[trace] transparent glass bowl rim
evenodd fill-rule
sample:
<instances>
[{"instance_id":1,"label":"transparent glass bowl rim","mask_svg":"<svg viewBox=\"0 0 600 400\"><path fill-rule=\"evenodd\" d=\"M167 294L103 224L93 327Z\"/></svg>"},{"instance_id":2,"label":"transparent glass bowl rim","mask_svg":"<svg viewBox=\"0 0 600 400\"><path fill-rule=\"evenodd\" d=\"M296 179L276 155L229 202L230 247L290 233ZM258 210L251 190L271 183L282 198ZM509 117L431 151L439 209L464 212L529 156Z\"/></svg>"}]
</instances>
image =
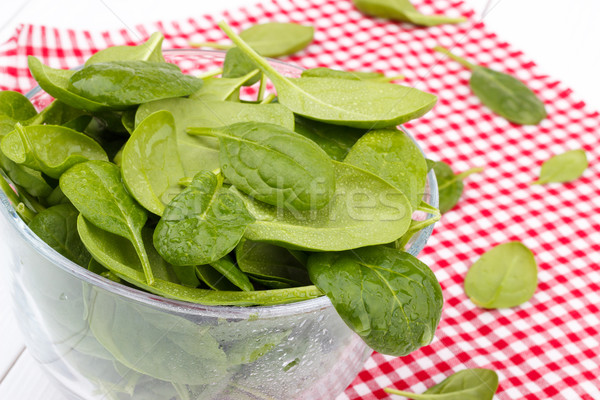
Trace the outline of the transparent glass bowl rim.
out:
<instances>
[{"instance_id":1,"label":"transparent glass bowl rim","mask_svg":"<svg viewBox=\"0 0 600 400\"><path fill-rule=\"evenodd\" d=\"M149 305L167 312L173 312L227 318L247 319L252 317L267 318L273 318L312 312L332 306L327 296L285 304L269 306L252 306L248 307L234 306L209 306L170 299L113 282L74 263L54 250L30 230L23 220L19 217L4 193L0 190L0 200L3 210L12 227L16 229L20 236L42 256L53 264L74 277L105 290L128 299ZM223 57L225 51L215 50L185 49L170 49L162 51L167 55L192 55L212 57ZM416 256L422 251L434 228L433 224L421 231L407 251ZM437 184L434 172L430 171L427 176L429 186L430 204L437 207L439 202ZM269 59L270 64L278 64L290 68L301 70L301 67L274 59ZM25 95L30 99L42 91L40 87L36 86ZM409 134L411 138L422 151L415 139Z\"/></svg>"}]
</instances>

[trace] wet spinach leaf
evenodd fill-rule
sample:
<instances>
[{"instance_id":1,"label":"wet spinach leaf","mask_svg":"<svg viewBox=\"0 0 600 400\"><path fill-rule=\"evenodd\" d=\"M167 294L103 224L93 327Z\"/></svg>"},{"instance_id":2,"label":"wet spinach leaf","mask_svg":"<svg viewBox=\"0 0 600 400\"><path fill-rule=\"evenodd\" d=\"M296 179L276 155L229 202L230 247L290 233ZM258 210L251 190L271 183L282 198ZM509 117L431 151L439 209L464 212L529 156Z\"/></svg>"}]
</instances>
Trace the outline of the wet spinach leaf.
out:
<instances>
[{"instance_id":1,"label":"wet spinach leaf","mask_svg":"<svg viewBox=\"0 0 600 400\"><path fill-rule=\"evenodd\" d=\"M402 131L390 129L386 130L372 130L359 139L345 158L344 162L357 166L379 176L402 191L408 199L413 209L416 209L422 200L427 178L427 167L425 159L421 151L412 139Z\"/></svg>"},{"instance_id":2,"label":"wet spinach leaf","mask_svg":"<svg viewBox=\"0 0 600 400\"><path fill-rule=\"evenodd\" d=\"M434 50L442 53L453 59L472 72L469 84L474 94L480 99L483 104L499 115L516 124L529 125L536 125L546 118L544 103L522 82L513 76L484 67L473 64L464 59L453 54L448 50L437 45Z\"/></svg>"},{"instance_id":3,"label":"wet spinach leaf","mask_svg":"<svg viewBox=\"0 0 600 400\"><path fill-rule=\"evenodd\" d=\"M220 144L220 166L227 180L241 191L265 203L280 207L291 207L301 211L322 208L328 204L335 190L335 179L334 170L331 160L321 148L310 140L290 130L274 124L251 122L242 122L219 128L189 128L188 133L194 135L208 135L218 137Z\"/></svg>"},{"instance_id":4,"label":"wet spinach leaf","mask_svg":"<svg viewBox=\"0 0 600 400\"><path fill-rule=\"evenodd\" d=\"M349 164L332 161L336 172L336 190L329 204L320 210L300 211L288 209L280 209L252 199L238 192L256 221L247 228L244 236L251 240L270 243L290 248L318 251L339 251L373 245L390 243L402 236L410 226L412 211L410 204L403 193L376 175Z\"/></svg>"},{"instance_id":5,"label":"wet spinach leaf","mask_svg":"<svg viewBox=\"0 0 600 400\"><path fill-rule=\"evenodd\" d=\"M308 269L311 279L330 299L339 314L347 325L353 330L373 349L384 354L402 356L430 343L440 320L443 302L441 287L432 271L424 264L410 254L383 246L375 246L340 252L312 253L308 259Z\"/></svg>"},{"instance_id":6,"label":"wet spinach leaf","mask_svg":"<svg viewBox=\"0 0 600 400\"><path fill-rule=\"evenodd\" d=\"M389 388L383 389L388 393L403 396L417 400L493 400L496 391L498 387L498 376L496 372L488 369L473 368L460 371L453 374L440 383L432 387L422 394L416 394Z\"/></svg>"},{"instance_id":7,"label":"wet spinach leaf","mask_svg":"<svg viewBox=\"0 0 600 400\"><path fill-rule=\"evenodd\" d=\"M102 161L88 161L73 166L60 177L60 188L65 195L86 219L100 228L129 240L134 247L142 263L146 283L152 286L154 279L149 260L143 242L141 232L147 218L147 211L139 205L127 191L123 183L119 167L108 162Z\"/></svg>"},{"instance_id":8,"label":"wet spinach leaf","mask_svg":"<svg viewBox=\"0 0 600 400\"><path fill-rule=\"evenodd\" d=\"M244 238L235 249L236 259L240 269L245 273L250 275L261 283L274 281L284 283L290 286L298 286L311 284L306 267L295 258L287 249L267 243L255 242ZM270 287L273 285L265 285Z\"/></svg>"},{"instance_id":9,"label":"wet spinach leaf","mask_svg":"<svg viewBox=\"0 0 600 400\"><path fill-rule=\"evenodd\" d=\"M286 78L281 74L237 35L230 28L225 22L218 24L234 42L271 80L277 89L278 101L295 113L309 118L331 123L369 129L394 126L423 115L433 107L437 99L434 95L412 88L393 84L367 81L344 80L328 78ZM396 100L402 98L401 103Z\"/></svg>"},{"instance_id":10,"label":"wet spinach leaf","mask_svg":"<svg viewBox=\"0 0 600 400\"><path fill-rule=\"evenodd\" d=\"M137 46L113 46L99 51L86 60L85 66L97 63L101 63L115 61L123 61L134 60L158 62L165 62L161 48L164 37L161 32L154 32L148 39L147 41Z\"/></svg>"},{"instance_id":11,"label":"wet spinach leaf","mask_svg":"<svg viewBox=\"0 0 600 400\"><path fill-rule=\"evenodd\" d=\"M121 167L123 179L130 193L141 205L154 214L162 215L164 208L183 188L177 182L186 175L179 154L174 117L167 111L159 111L150 115L140 123L124 146L121 159Z\"/></svg>"},{"instance_id":12,"label":"wet spinach leaf","mask_svg":"<svg viewBox=\"0 0 600 400\"><path fill-rule=\"evenodd\" d=\"M585 151L581 149L576 150L572 150L552 157L544 162L542 166L539 179L531 183L536 184L558 183L574 181L580 177L588 167L588 163Z\"/></svg>"},{"instance_id":13,"label":"wet spinach leaf","mask_svg":"<svg viewBox=\"0 0 600 400\"><path fill-rule=\"evenodd\" d=\"M472 302L480 307L489 309L515 307L529 300L533 295L537 287L537 265L533 253L526 246L519 242L508 242L497 246L483 254L470 268L465 278L465 292Z\"/></svg>"},{"instance_id":14,"label":"wet spinach leaf","mask_svg":"<svg viewBox=\"0 0 600 400\"><path fill-rule=\"evenodd\" d=\"M85 98L100 103L107 104L116 109L124 108L156 100L190 95L200 89L203 83L202 79L183 74L177 65L163 62L139 61L110 61L112 62L95 63L85 67L81 70L74 73L69 79L69 90Z\"/></svg>"},{"instance_id":15,"label":"wet spinach leaf","mask_svg":"<svg viewBox=\"0 0 600 400\"><path fill-rule=\"evenodd\" d=\"M357 9L368 15L377 17L409 22L417 25L428 26L433 26L443 24L455 24L464 22L468 19L464 17L450 17L438 14L430 15L425 15L417 11L415 7L411 4L409 0L353 0Z\"/></svg>"},{"instance_id":16,"label":"wet spinach leaf","mask_svg":"<svg viewBox=\"0 0 600 400\"><path fill-rule=\"evenodd\" d=\"M227 255L220 259L210 263L211 267L217 271L230 282L238 288L244 291L250 291L255 290L253 286L245 272L242 271L236 263L234 263L232 257ZM307 282L307 284L311 284L311 282Z\"/></svg>"},{"instance_id":17,"label":"wet spinach leaf","mask_svg":"<svg viewBox=\"0 0 600 400\"><path fill-rule=\"evenodd\" d=\"M190 266L207 264L220 259L233 250L242 237L246 228L253 220L243 203L239 198L222 187L223 177L207 171L201 171L195 176L190 185L174 198L166 207L154 233L154 246L163 258L173 265Z\"/></svg>"},{"instance_id":18,"label":"wet spinach leaf","mask_svg":"<svg viewBox=\"0 0 600 400\"><path fill-rule=\"evenodd\" d=\"M19 164L42 172L53 178L59 178L63 172L75 164L90 160L108 160L106 153L98 143L84 134L65 127L48 125L22 126L17 123L15 130L5 136L2 140L0 147L5 155L14 162Z\"/></svg>"},{"instance_id":19,"label":"wet spinach leaf","mask_svg":"<svg viewBox=\"0 0 600 400\"><path fill-rule=\"evenodd\" d=\"M47 182L40 172L25 166L16 163L9 159L0 150L0 166L13 183L21 187L34 197L45 197L50 195L53 189Z\"/></svg>"},{"instance_id":20,"label":"wet spinach leaf","mask_svg":"<svg viewBox=\"0 0 600 400\"><path fill-rule=\"evenodd\" d=\"M36 215L29 224L30 229L52 248L70 260L79 265L86 266L89 262L91 257L82 242L77 232L77 218L79 214L76 208L69 204L61 204L49 208Z\"/></svg>"},{"instance_id":21,"label":"wet spinach leaf","mask_svg":"<svg viewBox=\"0 0 600 400\"><path fill-rule=\"evenodd\" d=\"M227 279L218 271L210 265L206 265L200 265L193 267L195 271L198 278L207 286L211 289L218 291L236 291L240 289L233 284Z\"/></svg>"},{"instance_id":22,"label":"wet spinach leaf","mask_svg":"<svg viewBox=\"0 0 600 400\"><path fill-rule=\"evenodd\" d=\"M447 212L454 208L462 195L464 188L463 182L469 175L482 172L484 168L476 167L455 175L450 166L442 161L438 161L433 164L433 169L435 173L438 186L439 196L439 209L442 214Z\"/></svg>"},{"instance_id":23,"label":"wet spinach leaf","mask_svg":"<svg viewBox=\"0 0 600 400\"><path fill-rule=\"evenodd\" d=\"M185 131L191 127L200 127L215 128L239 122L247 122L251 121L273 123L292 129L294 125L294 115L284 107L278 104L267 104L261 105L222 101L206 101L181 98L176 98L147 103L140 106L136 114L136 126L140 124L142 120L152 113L161 110L167 110L174 116L177 133L177 139L180 156L187 176L192 178L198 171L205 170L213 171L219 167L219 150L218 139L210 137L203 137L188 135Z\"/></svg>"}]
</instances>

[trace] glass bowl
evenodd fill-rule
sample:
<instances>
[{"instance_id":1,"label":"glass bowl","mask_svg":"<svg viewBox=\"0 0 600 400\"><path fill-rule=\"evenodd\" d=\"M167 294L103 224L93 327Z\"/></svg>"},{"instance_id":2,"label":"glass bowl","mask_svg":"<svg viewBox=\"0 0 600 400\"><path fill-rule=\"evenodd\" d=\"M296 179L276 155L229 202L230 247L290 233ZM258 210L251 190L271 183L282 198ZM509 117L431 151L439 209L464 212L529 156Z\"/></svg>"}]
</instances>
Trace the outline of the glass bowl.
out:
<instances>
[{"instance_id":1,"label":"glass bowl","mask_svg":"<svg viewBox=\"0 0 600 400\"><path fill-rule=\"evenodd\" d=\"M371 351L358 336L347 327L326 296L290 304L265 307L204 306L168 299L119 284L88 271L60 255L35 235L15 212L4 193L0 191L0 250L9 273L8 283L17 320L29 351L69 399L142 399L146 400L237 399L333 399L346 388L360 370ZM224 59L224 52L200 50L169 50L164 52L167 60L177 64L187 73L197 74L219 67ZM430 225L410 241L407 251L416 256L423 248L434 227ZM27 94L38 110L45 107L52 99L38 87ZM424 200L437 207L437 186L434 174L430 171ZM272 64L286 76L299 76L301 68L271 59ZM250 87L243 95L251 96L257 89Z\"/></svg>"}]
</instances>

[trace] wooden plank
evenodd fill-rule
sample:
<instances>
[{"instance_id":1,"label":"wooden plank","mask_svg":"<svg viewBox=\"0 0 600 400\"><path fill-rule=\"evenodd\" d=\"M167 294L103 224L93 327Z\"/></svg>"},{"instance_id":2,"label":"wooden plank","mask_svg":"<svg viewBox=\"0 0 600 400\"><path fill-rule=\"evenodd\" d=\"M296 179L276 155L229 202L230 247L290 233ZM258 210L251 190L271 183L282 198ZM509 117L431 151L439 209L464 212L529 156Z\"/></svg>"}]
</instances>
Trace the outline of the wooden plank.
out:
<instances>
[{"instance_id":1,"label":"wooden plank","mask_svg":"<svg viewBox=\"0 0 600 400\"><path fill-rule=\"evenodd\" d=\"M68 400L55 387L47 377L40 367L26 349L14 365L0 385L0 399L6 399L19 400L23 399L34 400Z\"/></svg>"},{"instance_id":2,"label":"wooden plank","mask_svg":"<svg viewBox=\"0 0 600 400\"><path fill-rule=\"evenodd\" d=\"M0 270L4 270L0 274L1 283L0 284L0 331L2 339L0 342L0 383L24 349L24 344L21 333L18 328L12 306L6 282L7 271L3 269L6 267L0 263Z\"/></svg>"}]
</instances>

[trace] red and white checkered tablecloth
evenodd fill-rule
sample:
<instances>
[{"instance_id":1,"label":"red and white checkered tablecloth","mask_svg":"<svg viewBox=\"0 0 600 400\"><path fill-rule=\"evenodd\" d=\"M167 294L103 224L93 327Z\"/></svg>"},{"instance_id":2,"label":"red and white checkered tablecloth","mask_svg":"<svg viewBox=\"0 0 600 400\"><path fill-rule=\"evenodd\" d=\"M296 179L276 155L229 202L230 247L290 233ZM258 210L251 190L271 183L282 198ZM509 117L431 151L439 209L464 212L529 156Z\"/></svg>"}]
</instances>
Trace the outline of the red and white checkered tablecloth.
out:
<instances>
[{"instance_id":1,"label":"red and white checkered tablecloth","mask_svg":"<svg viewBox=\"0 0 600 400\"><path fill-rule=\"evenodd\" d=\"M499 399L600 399L600 197L600 145L600 114L589 109L556 79L543 74L543 69L484 27L459 0L422 0L415 3L422 12L469 16L471 20L465 24L423 28L366 17L355 9L350 0L271 0L252 8L230 11L221 16L199 16L183 21L136 26L134 31L123 30L100 33L59 29L42 26L21 26L9 41L0 47L0 89L26 91L34 85L27 69L26 55L35 55L53 67L67 68L82 64L86 58L99 49L118 44L136 44L157 29L165 33L165 47L187 47L189 41L218 41L226 38L215 24L223 17L236 29L273 20L315 25L315 43L287 60L305 67L327 66L354 70L373 70L406 76L405 83L439 95L439 103L431 113L406 125L431 158L446 160L457 172L475 166L485 166L485 172L469 178L460 206L443 216L421 257L431 267L443 286L445 302L442 320L433 343L401 359L373 353L362 371L339 399L385 399L384 387L391 386L419 393L460 369L476 367L495 369L500 377ZM530 302L512 309L489 311L476 308L465 296L462 282L471 263L494 245L512 240L521 240L535 253L539 266L539 288ZM469 71L429 49L438 44L452 49L479 64L510 73L524 81L545 101L549 117L537 126L516 126L490 112L472 95L468 86ZM575 148L585 148L591 165L582 178L572 183L530 187L529 183L537 177L541 163L552 155Z\"/></svg>"}]
</instances>

